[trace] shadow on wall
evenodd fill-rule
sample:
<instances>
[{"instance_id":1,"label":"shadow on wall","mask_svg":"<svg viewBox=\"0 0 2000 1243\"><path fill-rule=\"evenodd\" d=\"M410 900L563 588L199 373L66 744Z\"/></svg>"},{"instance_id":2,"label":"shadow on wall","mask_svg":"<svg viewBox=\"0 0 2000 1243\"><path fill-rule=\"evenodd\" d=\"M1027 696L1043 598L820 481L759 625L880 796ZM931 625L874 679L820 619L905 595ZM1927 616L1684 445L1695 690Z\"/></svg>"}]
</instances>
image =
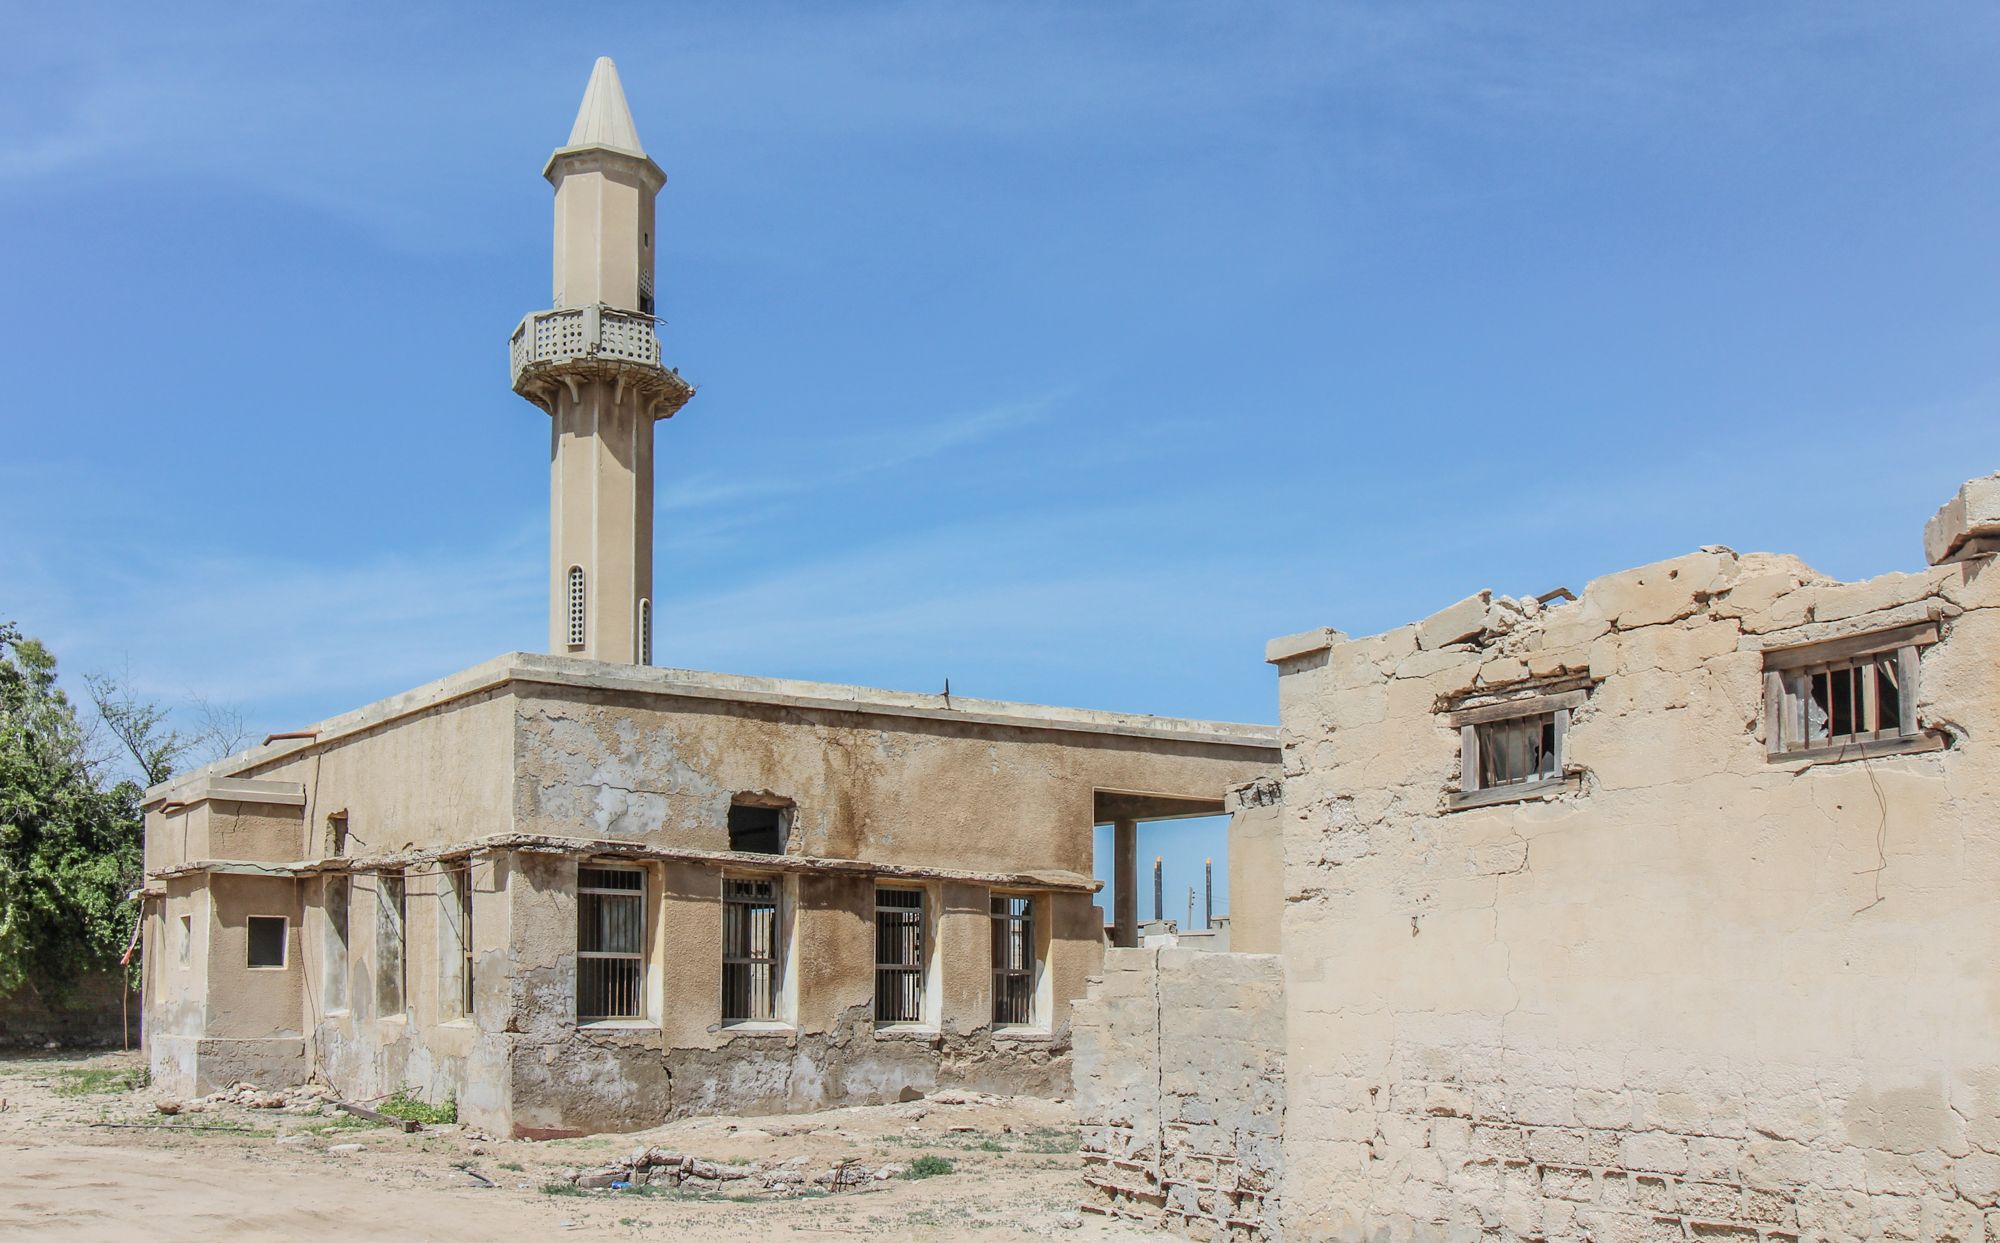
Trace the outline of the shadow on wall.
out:
<instances>
[{"instance_id":1,"label":"shadow on wall","mask_svg":"<svg viewBox=\"0 0 2000 1243\"><path fill-rule=\"evenodd\" d=\"M83 978L68 1005L50 1006L27 987L0 999L0 1049L24 1049L54 1046L73 1048L137 1047L141 1030L141 998L136 991L125 988L118 973L100 973Z\"/></svg>"}]
</instances>

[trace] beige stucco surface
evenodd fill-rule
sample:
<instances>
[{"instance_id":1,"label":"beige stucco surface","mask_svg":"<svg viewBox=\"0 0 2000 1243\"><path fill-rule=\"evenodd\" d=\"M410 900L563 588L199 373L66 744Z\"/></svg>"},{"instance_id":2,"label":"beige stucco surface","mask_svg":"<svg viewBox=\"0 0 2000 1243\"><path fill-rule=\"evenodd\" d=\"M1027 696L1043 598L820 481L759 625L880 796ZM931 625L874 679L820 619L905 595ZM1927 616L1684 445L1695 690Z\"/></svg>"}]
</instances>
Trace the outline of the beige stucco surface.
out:
<instances>
[{"instance_id":1,"label":"beige stucco surface","mask_svg":"<svg viewBox=\"0 0 2000 1243\"><path fill-rule=\"evenodd\" d=\"M1284 1225L1292 1237L1756 1238L1983 1237L2000 1191L2000 854L1996 823L2000 582L1989 557L1850 584L1828 581L1792 558L1709 550L1599 579L1556 608L1477 595L1423 622L1360 640L1325 631L1275 645L1284 754L1288 1115ZM1918 722L1948 749L1820 764L1766 756L1764 650L1929 620L1942 636L1921 655ZM1567 677L1588 687L1566 736L1567 787L1549 799L1448 811L1459 781L1459 737L1439 709L1463 693Z\"/></svg>"}]
</instances>

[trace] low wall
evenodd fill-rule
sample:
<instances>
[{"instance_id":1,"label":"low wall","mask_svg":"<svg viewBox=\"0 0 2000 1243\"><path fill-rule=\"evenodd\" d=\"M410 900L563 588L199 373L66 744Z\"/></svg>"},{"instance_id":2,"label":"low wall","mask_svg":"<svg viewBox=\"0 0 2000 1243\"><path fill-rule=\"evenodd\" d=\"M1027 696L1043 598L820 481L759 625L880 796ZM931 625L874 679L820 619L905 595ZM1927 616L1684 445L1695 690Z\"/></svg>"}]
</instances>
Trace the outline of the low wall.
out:
<instances>
[{"instance_id":1,"label":"low wall","mask_svg":"<svg viewBox=\"0 0 2000 1243\"><path fill-rule=\"evenodd\" d=\"M1196 1238L1279 1239L1277 1194L1285 1104L1283 976L1278 957L1164 949L1108 949L1102 975L1073 1009L1072 1030L1076 1098L1083 1135L1087 1211L1176 1228Z\"/></svg>"},{"instance_id":2,"label":"low wall","mask_svg":"<svg viewBox=\"0 0 2000 1243\"><path fill-rule=\"evenodd\" d=\"M26 987L0 999L0 1048L39 1048L52 1043L67 1047L115 1047L127 1042L136 1046L140 1035L142 1005L136 992L127 997L120 977L116 974L89 975L80 981L69 1006L49 1006Z\"/></svg>"}]
</instances>

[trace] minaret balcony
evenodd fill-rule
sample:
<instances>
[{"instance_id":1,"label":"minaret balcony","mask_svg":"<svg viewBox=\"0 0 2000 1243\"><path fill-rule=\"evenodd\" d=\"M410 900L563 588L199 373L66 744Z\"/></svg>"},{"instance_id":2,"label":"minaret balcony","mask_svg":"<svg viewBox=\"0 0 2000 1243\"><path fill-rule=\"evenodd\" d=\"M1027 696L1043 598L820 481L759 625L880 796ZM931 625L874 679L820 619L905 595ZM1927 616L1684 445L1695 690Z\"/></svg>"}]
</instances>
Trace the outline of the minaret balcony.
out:
<instances>
[{"instance_id":1,"label":"minaret balcony","mask_svg":"<svg viewBox=\"0 0 2000 1243\"><path fill-rule=\"evenodd\" d=\"M510 341L511 384L515 392L551 412L558 388L568 386L574 399L582 383L599 380L614 383L619 399L629 388L656 418L671 417L694 393L676 369L663 366L654 316L599 305L534 312L521 320Z\"/></svg>"}]
</instances>

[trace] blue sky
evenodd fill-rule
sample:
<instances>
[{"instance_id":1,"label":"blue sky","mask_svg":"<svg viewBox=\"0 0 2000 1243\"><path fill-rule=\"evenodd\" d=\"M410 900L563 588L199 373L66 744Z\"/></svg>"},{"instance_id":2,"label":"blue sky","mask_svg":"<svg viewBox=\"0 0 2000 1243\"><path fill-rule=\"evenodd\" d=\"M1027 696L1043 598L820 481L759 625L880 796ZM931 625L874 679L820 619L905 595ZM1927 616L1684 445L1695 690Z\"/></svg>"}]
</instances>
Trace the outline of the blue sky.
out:
<instances>
[{"instance_id":1,"label":"blue sky","mask_svg":"<svg viewBox=\"0 0 2000 1243\"><path fill-rule=\"evenodd\" d=\"M1269 722L1276 712L1263 640L1320 624L1364 634L1422 616L1480 587L1531 594L1711 543L1790 551L1847 578L1917 565L1921 522L1961 479L2000 467L2000 15L1988 4L1014 4L28 6L13 14L0 61L0 330L11 359L0 461L0 613L53 644L69 670L126 669L151 694L238 704L257 730L292 727L544 638L546 418L506 389L504 344L517 317L548 302L548 151L564 138L594 56L617 58L642 136L672 179L660 205L661 295L669 355L702 391L660 434L657 653L670 664L1107 708ZM1199 881L1200 835L1172 834L1170 894Z\"/></svg>"}]
</instances>

